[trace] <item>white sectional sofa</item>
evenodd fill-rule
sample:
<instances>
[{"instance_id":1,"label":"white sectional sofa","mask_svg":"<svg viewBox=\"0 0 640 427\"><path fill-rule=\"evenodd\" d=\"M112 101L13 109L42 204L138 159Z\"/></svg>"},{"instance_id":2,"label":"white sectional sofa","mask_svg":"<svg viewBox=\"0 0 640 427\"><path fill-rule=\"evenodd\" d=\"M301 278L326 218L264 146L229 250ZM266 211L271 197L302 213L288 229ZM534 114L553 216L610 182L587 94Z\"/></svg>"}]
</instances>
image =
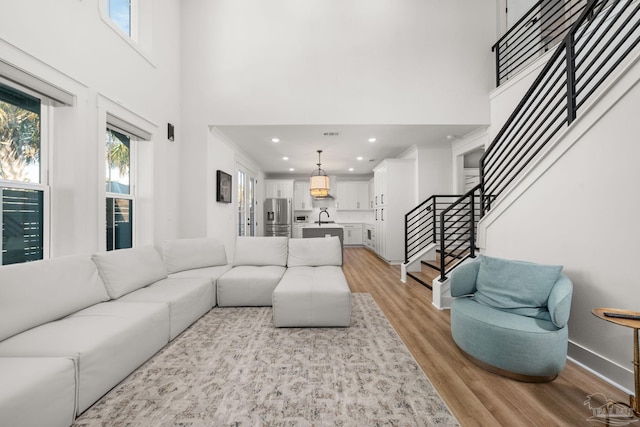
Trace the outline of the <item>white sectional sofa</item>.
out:
<instances>
[{"instance_id":1,"label":"white sectional sofa","mask_svg":"<svg viewBox=\"0 0 640 427\"><path fill-rule=\"evenodd\" d=\"M277 326L350 326L350 291L340 267L342 261L340 247L326 239L303 239L311 242L300 243L295 239L269 237L265 238L238 238L233 263L228 265L224 246L215 239L183 239L164 242L162 255L152 246L98 253L91 256L73 256L0 267L0 426L68 426L80 414L195 321L215 306L272 305L272 297L279 311ZM311 320L302 315L301 311L312 313ZM273 296L281 285L280 297Z\"/></svg>"}]
</instances>

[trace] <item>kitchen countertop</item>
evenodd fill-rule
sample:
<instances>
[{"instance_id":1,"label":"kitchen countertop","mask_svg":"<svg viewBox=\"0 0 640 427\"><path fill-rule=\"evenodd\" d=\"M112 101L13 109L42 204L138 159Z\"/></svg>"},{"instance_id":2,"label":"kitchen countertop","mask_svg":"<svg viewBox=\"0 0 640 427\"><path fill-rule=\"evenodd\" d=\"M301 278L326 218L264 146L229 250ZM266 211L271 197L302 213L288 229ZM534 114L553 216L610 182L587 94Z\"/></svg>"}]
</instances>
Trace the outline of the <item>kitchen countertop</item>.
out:
<instances>
[{"instance_id":1,"label":"kitchen countertop","mask_svg":"<svg viewBox=\"0 0 640 427\"><path fill-rule=\"evenodd\" d=\"M303 226L303 228L325 228L323 229L336 228L343 229L343 226L339 224L334 223L316 224L308 223Z\"/></svg>"}]
</instances>

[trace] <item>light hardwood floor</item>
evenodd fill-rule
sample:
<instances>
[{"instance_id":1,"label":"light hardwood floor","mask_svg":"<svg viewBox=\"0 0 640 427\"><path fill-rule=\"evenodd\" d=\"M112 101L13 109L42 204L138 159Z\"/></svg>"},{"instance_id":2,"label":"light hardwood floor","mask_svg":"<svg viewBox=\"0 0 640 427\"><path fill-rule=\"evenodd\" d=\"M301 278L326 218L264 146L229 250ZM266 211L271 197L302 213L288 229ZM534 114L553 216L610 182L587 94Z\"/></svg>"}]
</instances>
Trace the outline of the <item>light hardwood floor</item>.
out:
<instances>
[{"instance_id":1,"label":"light hardwood floor","mask_svg":"<svg viewBox=\"0 0 640 427\"><path fill-rule=\"evenodd\" d=\"M602 392L607 398L628 403L629 396L569 361L565 368L553 382L542 384L530 384L507 379L487 372L472 363L462 355L452 340L450 332L450 316L447 310L441 311L432 306L432 291L409 278L407 284L401 283L399 266L390 266L366 248L344 248L344 262L343 269L352 291L371 294L449 407L463 426L578 426L603 425L586 421L592 414L591 410L583 404L589 394Z\"/></svg>"}]
</instances>

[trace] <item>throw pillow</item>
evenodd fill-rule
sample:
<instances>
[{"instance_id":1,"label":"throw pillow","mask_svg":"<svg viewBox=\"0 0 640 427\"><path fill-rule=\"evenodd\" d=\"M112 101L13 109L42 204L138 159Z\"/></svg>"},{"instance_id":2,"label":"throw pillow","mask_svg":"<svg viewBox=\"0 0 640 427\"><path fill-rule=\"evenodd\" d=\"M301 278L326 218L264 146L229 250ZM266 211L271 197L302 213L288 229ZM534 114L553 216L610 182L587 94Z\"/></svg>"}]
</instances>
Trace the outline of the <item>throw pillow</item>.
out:
<instances>
[{"instance_id":1,"label":"throw pillow","mask_svg":"<svg viewBox=\"0 0 640 427\"><path fill-rule=\"evenodd\" d=\"M526 316L549 320L549 314L546 307L551 290L561 274L562 266L552 265L545 265L527 262L488 257L481 255L477 281L477 290L473 298L480 303L499 309Z\"/></svg>"}]
</instances>

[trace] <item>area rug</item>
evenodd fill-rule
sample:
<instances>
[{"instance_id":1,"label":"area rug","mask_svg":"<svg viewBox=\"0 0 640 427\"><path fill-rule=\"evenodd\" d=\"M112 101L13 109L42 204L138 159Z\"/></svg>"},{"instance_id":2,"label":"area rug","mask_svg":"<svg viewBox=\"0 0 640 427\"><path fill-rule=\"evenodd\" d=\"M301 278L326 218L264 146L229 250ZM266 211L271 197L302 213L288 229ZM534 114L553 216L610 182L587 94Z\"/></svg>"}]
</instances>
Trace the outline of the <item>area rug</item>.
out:
<instances>
[{"instance_id":1,"label":"area rug","mask_svg":"<svg viewBox=\"0 0 640 427\"><path fill-rule=\"evenodd\" d=\"M371 296L367 294L353 294L351 328L273 328L271 307L215 308L200 319L79 417L74 426L377 426L458 426L457 421L416 362Z\"/></svg>"}]
</instances>

